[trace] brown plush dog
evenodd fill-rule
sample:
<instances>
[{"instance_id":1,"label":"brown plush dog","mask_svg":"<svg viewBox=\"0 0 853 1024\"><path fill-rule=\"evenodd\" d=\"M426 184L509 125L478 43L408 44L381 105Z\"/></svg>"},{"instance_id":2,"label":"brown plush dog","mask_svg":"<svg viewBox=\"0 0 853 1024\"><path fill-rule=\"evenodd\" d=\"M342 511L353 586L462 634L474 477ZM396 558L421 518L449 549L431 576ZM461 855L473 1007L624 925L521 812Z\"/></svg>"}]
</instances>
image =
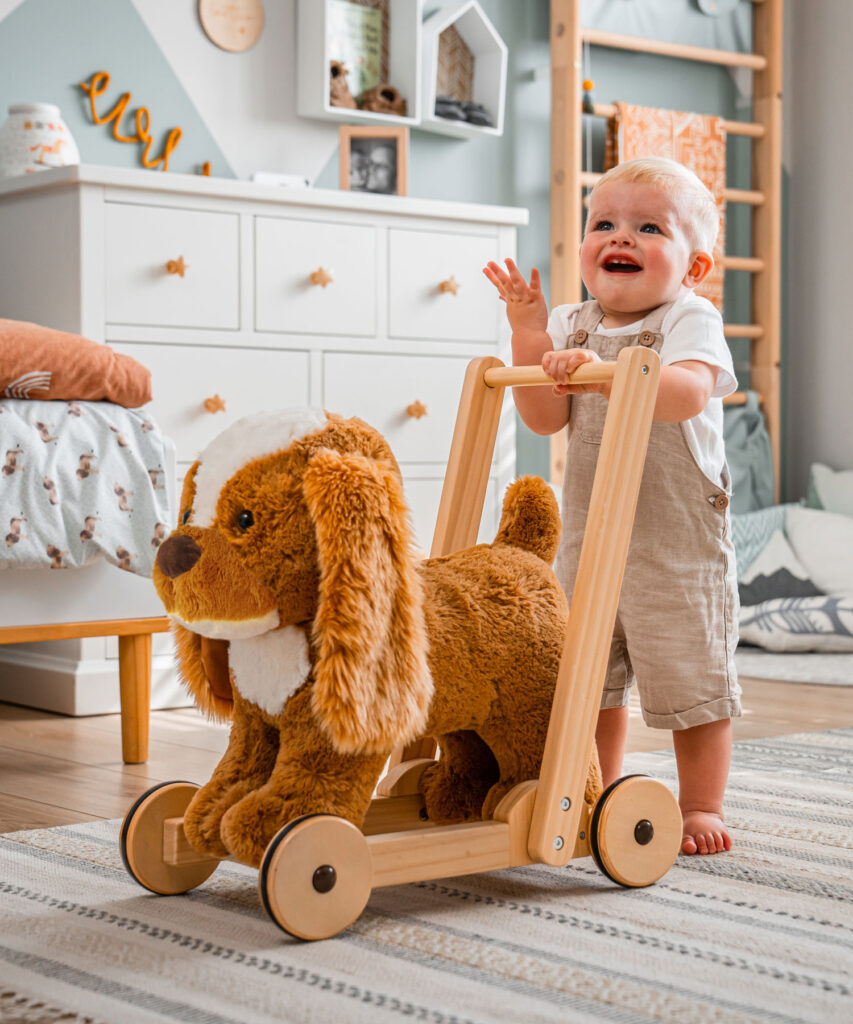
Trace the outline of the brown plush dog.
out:
<instances>
[{"instance_id":1,"label":"brown plush dog","mask_svg":"<svg viewBox=\"0 0 853 1024\"><path fill-rule=\"evenodd\" d=\"M233 719L228 748L211 778L196 794L184 817L185 834L198 852L258 865L272 836L291 819L309 813L332 813L361 824L387 757L394 748L423 734L436 737L441 759L425 771L420 783L429 817L440 824L490 816L499 800L517 783L538 776L567 617L567 602L550 568L560 530L556 503L548 486L536 477L521 478L509 489L496 541L446 557L419 561L414 552L399 470L384 437L357 419L345 420L314 409L253 416L233 425L209 445L186 476L180 526L158 549L153 580L173 622L182 674L199 707L216 717ZM587 782L587 799L596 799L602 789L596 760Z\"/></svg>"}]
</instances>

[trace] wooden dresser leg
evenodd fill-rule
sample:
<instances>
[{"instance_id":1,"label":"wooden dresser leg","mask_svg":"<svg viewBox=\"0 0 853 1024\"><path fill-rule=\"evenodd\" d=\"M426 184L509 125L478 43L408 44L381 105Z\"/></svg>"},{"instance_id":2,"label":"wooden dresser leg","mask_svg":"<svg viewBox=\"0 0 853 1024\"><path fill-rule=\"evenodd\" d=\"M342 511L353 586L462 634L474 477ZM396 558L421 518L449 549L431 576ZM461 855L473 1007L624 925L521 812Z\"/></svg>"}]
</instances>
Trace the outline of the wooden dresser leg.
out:
<instances>
[{"instance_id":1,"label":"wooden dresser leg","mask_svg":"<svg viewBox=\"0 0 853 1024\"><path fill-rule=\"evenodd\" d=\"M122 753L124 762L131 764L146 762L148 756L152 647L152 634L119 636L119 659Z\"/></svg>"}]
</instances>

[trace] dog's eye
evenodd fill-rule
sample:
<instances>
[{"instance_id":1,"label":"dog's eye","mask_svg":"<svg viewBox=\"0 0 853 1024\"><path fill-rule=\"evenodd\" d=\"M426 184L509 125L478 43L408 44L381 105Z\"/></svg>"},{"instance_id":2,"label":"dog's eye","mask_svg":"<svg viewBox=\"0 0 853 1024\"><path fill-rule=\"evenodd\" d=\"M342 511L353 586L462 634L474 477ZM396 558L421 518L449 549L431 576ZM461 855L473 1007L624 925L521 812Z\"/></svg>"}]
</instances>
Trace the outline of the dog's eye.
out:
<instances>
[{"instance_id":1,"label":"dog's eye","mask_svg":"<svg viewBox=\"0 0 853 1024\"><path fill-rule=\"evenodd\" d=\"M254 520L252 512L244 509L237 518L237 525L240 530L245 532L254 524Z\"/></svg>"},{"instance_id":2,"label":"dog's eye","mask_svg":"<svg viewBox=\"0 0 853 1024\"><path fill-rule=\"evenodd\" d=\"M181 523L182 525L186 524L189 520L192 510L188 509L183 512L181 519Z\"/></svg>"}]
</instances>

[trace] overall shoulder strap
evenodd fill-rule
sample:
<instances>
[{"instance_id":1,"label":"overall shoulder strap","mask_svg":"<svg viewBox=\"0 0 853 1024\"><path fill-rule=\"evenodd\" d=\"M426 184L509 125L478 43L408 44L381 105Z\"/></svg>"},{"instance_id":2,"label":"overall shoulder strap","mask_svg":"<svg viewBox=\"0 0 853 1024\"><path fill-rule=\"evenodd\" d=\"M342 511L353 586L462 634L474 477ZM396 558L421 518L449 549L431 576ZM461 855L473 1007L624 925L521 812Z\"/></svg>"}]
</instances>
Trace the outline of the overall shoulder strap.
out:
<instances>
[{"instance_id":1,"label":"overall shoulder strap","mask_svg":"<svg viewBox=\"0 0 853 1024\"><path fill-rule=\"evenodd\" d=\"M589 300L583 303L576 316L573 334L570 338L568 347L579 347L584 345L589 335L595 332L602 318L603 314L599 305L596 300Z\"/></svg>"}]
</instances>

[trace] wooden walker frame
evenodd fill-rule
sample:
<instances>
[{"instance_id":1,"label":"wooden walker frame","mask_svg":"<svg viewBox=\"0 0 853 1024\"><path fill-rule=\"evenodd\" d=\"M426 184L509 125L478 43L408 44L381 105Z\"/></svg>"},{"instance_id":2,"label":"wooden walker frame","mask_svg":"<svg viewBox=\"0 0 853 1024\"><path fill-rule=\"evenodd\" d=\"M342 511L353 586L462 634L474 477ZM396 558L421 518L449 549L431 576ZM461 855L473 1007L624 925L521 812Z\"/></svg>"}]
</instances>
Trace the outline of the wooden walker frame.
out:
<instances>
[{"instance_id":1,"label":"wooden walker frame","mask_svg":"<svg viewBox=\"0 0 853 1024\"><path fill-rule=\"evenodd\" d=\"M432 740L423 740L395 753L360 829L341 817L325 814L301 816L283 827L268 845L259 872L259 895L270 916L284 931L303 939L330 938L352 924L364 909L373 888L540 863L563 866L572 858L592 855L604 874L623 886L646 886L658 880L672 865L680 849L683 824L676 799L666 786L645 776L628 776L611 785L592 808L583 800L600 699L657 392L661 361L653 349L625 348L614 363L585 363L571 378L576 383L613 381L539 779L518 784L499 802L492 819L440 827L425 820L417 780L436 750ZM540 367L506 367L494 356L472 360L467 369L430 556L441 556L476 543L505 388L553 383ZM199 856L185 838L182 815L198 786L184 782L167 782L144 793L125 816L121 831L121 855L130 874L145 888L164 895L185 892L202 883L220 862Z\"/></svg>"}]
</instances>

